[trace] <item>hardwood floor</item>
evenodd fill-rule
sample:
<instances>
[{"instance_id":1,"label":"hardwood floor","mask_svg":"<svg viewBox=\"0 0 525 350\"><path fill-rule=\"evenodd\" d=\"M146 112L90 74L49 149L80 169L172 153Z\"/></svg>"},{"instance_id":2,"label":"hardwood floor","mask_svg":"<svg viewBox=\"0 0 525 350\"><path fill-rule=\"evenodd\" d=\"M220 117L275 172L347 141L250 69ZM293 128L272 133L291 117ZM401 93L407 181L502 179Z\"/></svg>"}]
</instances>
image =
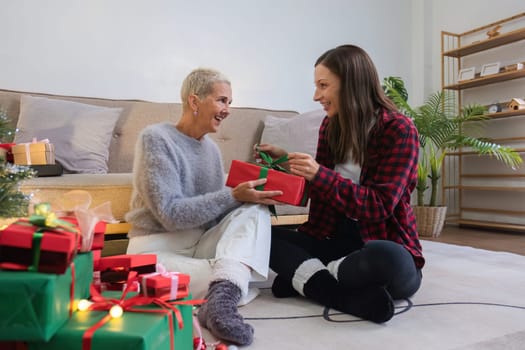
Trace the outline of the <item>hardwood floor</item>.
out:
<instances>
[{"instance_id":1,"label":"hardwood floor","mask_svg":"<svg viewBox=\"0 0 525 350\"><path fill-rule=\"evenodd\" d=\"M516 233L500 231L492 231L479 229L463 228L453 225L446 225L443 230L440 236L435 238L429 237L420 237L420 239L453 244L468 246L489 250L498 251L504 251L519 254L525 256L525 233Z\"/></svg>"}]
</instances>

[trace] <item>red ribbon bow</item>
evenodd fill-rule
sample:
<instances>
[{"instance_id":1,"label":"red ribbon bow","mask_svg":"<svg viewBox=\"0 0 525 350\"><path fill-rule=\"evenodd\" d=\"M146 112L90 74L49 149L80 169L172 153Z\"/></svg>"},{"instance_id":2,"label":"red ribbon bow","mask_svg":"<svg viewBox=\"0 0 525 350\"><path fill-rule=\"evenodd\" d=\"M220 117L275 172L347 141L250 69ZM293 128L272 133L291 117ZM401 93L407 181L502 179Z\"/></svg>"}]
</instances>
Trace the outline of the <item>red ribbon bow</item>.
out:
<instances>
[{"instance_id":1,"label":"red ribbon bow","mask_svg":"<svg viewBox=\"0 0 525 350\"><path fill-rule=\"evenodd\" d=\"M174 331L173 314L175 314L179 330L183 328L184 324L180 310L176 308L176 305L198 305L204 303L206 300L191 300L167 301L153 297L146 297L141 295L137 295L126 299L126 297L131 287L137 279L137 271L131 271L128 276L126 287L119 299L107 298L101 295L92 284L90 288L92 305L87 310L98 311L110 310L113 306L118 305L126 312L154 313L165 314L168 318L170 330L170 349L174 350ZM82 340L82 350L91 350L91 345L93 336L96 331L110 320L112 317L109 313L84 332ZM162 309L152 309L136 308L139 306L151 305L153 304L158 305Z\"/></svg>"}]
</instances>

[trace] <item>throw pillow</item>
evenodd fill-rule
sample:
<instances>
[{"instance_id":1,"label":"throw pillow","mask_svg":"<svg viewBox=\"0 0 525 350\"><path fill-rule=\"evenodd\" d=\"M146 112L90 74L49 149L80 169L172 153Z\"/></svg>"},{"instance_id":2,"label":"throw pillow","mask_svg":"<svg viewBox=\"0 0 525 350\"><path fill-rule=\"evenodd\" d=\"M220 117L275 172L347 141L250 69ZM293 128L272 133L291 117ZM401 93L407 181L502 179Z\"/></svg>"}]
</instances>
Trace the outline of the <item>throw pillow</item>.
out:
<instances>
[{"instance_id":1,"label":"throw pillow","mask_svg":"<svg viewBox=\"0 0 525 350\"><path fill-rule=\"evenodd\" d=\"M108 172L109 147L114 128L123 108L110 108L63 100L45 98L27 95L23 95L21 99L20 112L17 125L18 130L14 138L15 143L31 142L34 137L38 140L47 139L55 145L55 158L63 167L65 173L84 173L103 174Z\"/></svg>"},{"instance_id":2,"label":"throw pillow","mask_svg":"<svg viewBox=\"0 0 525 350\"><path fill-rule=\"evenodd\" d=\"M323 109L307 112L291 118L285 118L268 115L265 119L263 132L261 138L261 143L266 143L273 144L282 148L289 152L300 152L307 153L315 157L317 145L319 128L325 115L326 115Z\"/></svg>"}]
</instances>

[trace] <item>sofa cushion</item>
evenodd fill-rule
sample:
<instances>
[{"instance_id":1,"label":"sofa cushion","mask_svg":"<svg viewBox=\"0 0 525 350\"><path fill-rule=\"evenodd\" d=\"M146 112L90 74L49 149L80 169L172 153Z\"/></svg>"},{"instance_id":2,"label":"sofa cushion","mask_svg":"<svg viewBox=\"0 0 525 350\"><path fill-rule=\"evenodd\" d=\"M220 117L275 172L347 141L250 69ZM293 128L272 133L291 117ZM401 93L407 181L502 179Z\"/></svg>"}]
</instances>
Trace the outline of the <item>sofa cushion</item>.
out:
<instances>
[{"instance_id":1,"label":"sofa cushion","mask_svg":"<svg viewBox=\"0 0 525 350\"><path fill-rule=\"evenodd\" d=\"M319 128L325 115L324 110L320 109L301 114L290 118L283 118L270 115L266 116L264 123L264 127L261 138L261 143L267 143L276 145L290 152L300 152L307 153L315 157L317 145ZM288 205L277 205L276 208L277 215L296 215L308 213L308 207L303 207Z\"/></svg>"},{"instance_id":2,"label":"sofa cushion","mask_svg":"<svg viewBox=\"0 0 525 350\"><path fill-rule=\"evenodd\" d=\"M22 192L31 196L34 203L45 202L49 202L54 210L61 210L59 205L61 196L72 190L84 190L89 192L92 197L91 207L95 207L106 202L111 202L112 213L115 219L123 222L125 213L129 210L129 204L131 196L132 186L132 173L110 173L106 174L66 174L56 177L48 177L36 178L25 180L21 183L20 188Z\"/></svg>"},{"instance_id":3,"label":"sofa cushion","mask_svg":"<svg viewBox=\"0 0 525 350\"><path fill-rule=\"evenodd\" d=\"M108 165L109 147L113 130L123 108L108 108L69 101L28 95L23 95L21 99L20 110L17 126L19 130L15 136L15 143L31 142L33 138L39 139L47 139L55 145L55 158L63 166L65 173L82 173L103 174L108 172Z\"/></svg>"},{"instance_id":4,"label":"sofa cushion","mask_svg":"<svg viewBox=\"0 0 525 350\"><path fill-rule=\"evenodd\" d=\"M315 157L317 145L319 128L325 115L324 110L320 109L301 114L287 119L270 115L266 116L264 123L264 127L261 139L261 143L270 143L281 147L289 152L300 152L307 153Z\"/></svg>"}]
</instances>

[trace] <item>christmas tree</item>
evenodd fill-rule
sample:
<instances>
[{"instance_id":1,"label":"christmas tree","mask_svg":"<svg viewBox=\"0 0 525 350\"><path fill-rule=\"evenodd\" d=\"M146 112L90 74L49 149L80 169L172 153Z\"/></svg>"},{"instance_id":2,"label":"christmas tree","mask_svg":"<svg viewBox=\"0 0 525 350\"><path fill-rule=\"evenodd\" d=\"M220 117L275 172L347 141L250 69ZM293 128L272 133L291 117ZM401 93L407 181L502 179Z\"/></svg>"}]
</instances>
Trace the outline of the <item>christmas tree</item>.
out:
<instances>
[{"instance_id":1,"label":"christmas tree","mask_svg":"<svg viewBox=\"0 0 525 350\"><path fill-rule=\"evenodd\" d=\"M28 208L30 200L30 196L23 193L19 190L19 182L25 179L31 178L35 176L34 170L27 166L23 166L7 163L3 158L0 162L0 218L19 217L28 215ZM10 121L5 110L0 109L0 143L7 143L12 142L16 129L10 126Z\"/></svg>"}]
</instances>

